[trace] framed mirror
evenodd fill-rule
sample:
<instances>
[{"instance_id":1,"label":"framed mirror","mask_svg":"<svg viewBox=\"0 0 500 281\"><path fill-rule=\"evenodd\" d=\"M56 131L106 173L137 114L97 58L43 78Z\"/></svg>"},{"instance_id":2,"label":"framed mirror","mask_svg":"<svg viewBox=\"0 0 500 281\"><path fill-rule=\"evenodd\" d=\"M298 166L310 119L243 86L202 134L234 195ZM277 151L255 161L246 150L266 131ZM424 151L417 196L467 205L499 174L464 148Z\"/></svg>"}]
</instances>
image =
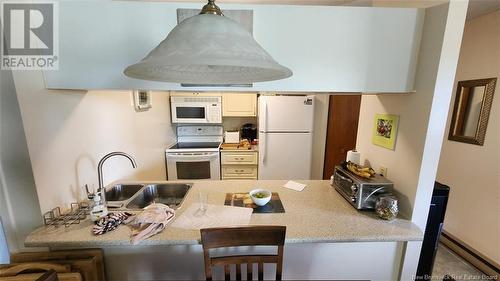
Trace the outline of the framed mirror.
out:
<instances>
[{"instance_id":1,"label":"framed mirror","mask_svg":"<svg viewBox=\"0 0 500 281\"><path fill-rule=\"evenodd\" d=\"M458 82L453 112L448 139L451 140L479 145L483 145L486 133L487 125L492 104L497 78L484 79L461 81Z\"/></svg>"}]
</instances>

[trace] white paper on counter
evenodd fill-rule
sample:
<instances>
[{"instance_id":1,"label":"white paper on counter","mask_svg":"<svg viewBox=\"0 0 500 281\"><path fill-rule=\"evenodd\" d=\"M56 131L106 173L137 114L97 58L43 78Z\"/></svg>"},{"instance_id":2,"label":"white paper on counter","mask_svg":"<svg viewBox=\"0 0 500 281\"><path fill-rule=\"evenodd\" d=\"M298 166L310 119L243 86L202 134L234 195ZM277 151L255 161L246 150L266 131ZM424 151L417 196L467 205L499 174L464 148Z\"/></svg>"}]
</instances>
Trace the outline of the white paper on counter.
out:
<instances>
[{"instance_id":1,"label":"white paper on counter","mask_svg":"<svg viewBox=\"0 0 500 281\"><path fill-rule=\"evenodd\" d=\"M206 210L204 213L199 210L199 204L191 204L170 226L177 228L198 230L203 228L220 227L226 227L248 225L250 220L253 209L251 208L206 204Z\"/></svg>"},{"instance_id":2,"label":"white paper on counter","mask_svg":"<svg viewBox=\"0 0 500 281\"><path fill-rule=\"evenodd\" d=\"M298 191L302 191L307 185L306 184L302 184L294 181L288 181L283 187Z\"/></svg>"}]
</instances>

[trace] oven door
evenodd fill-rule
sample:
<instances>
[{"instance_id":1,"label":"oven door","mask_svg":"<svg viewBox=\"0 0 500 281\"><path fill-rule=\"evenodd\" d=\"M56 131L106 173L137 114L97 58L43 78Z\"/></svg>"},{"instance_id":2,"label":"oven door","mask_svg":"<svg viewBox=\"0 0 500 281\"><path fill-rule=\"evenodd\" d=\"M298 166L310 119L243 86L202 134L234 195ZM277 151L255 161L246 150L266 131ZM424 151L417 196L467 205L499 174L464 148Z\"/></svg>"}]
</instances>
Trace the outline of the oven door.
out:
<instances>
[{"instance_id":1,"label":"oven door","mask_svg":"<svg viewBox=\"0 0 500 281\"><path fill-rule=\"evenodd\" d=\"M171 109L172 111L172 123L209 123L209 109L206 103L197 103L187 102L185 103L172 103Z\"/></svg>"},{"instance_id":2,"label":"oven door","mask_svg":"<svg viewBox=\"0 0 500 281\"><path fill-rule=\"evenodd\" d=\"M198 180L205 179L220 180L220 160L218 152L190 152L186 153L181 152L179 153L166 153L167 163L168 180Z\"/></svg>"}]
</instances>

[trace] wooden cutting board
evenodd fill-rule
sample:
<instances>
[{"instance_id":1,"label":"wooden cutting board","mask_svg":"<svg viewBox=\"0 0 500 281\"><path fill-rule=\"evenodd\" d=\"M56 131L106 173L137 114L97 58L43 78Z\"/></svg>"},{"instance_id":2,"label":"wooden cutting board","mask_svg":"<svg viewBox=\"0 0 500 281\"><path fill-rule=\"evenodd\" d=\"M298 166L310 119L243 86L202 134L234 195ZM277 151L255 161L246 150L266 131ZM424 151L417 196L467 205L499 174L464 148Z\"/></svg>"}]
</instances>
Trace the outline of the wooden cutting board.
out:
<instances>
[{"instance_id":1,"label":"wooden cutting board","mask_svg":"<svg viewBox=\"0 0 500 281\"><path fill-rule=\"evenodd\" d=\"M239 144L223 143L221 146L221 150L225 150L223 149L230 150L250 150L252 145L242 146Z\"/></svg>"}]
</instances>

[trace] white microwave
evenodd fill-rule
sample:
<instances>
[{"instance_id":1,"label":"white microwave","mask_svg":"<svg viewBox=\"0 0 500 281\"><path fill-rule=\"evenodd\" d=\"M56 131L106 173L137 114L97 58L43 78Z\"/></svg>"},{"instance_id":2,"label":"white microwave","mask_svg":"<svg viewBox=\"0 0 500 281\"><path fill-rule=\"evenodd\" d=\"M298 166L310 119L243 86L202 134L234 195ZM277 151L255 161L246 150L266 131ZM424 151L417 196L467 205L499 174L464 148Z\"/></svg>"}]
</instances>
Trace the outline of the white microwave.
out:
<instances>
[{"instance_id":1,"label":"white microwave","mask_svg":"<svg viewBox=\"0 0 500 281\"><path fill-rule=\"evenodd\" d=\"M222 123L222 111L221 106L222 100L221 96L171 96L171 113L172 123L189 124L218 124Z\"/></svg>"}]
</instances>

